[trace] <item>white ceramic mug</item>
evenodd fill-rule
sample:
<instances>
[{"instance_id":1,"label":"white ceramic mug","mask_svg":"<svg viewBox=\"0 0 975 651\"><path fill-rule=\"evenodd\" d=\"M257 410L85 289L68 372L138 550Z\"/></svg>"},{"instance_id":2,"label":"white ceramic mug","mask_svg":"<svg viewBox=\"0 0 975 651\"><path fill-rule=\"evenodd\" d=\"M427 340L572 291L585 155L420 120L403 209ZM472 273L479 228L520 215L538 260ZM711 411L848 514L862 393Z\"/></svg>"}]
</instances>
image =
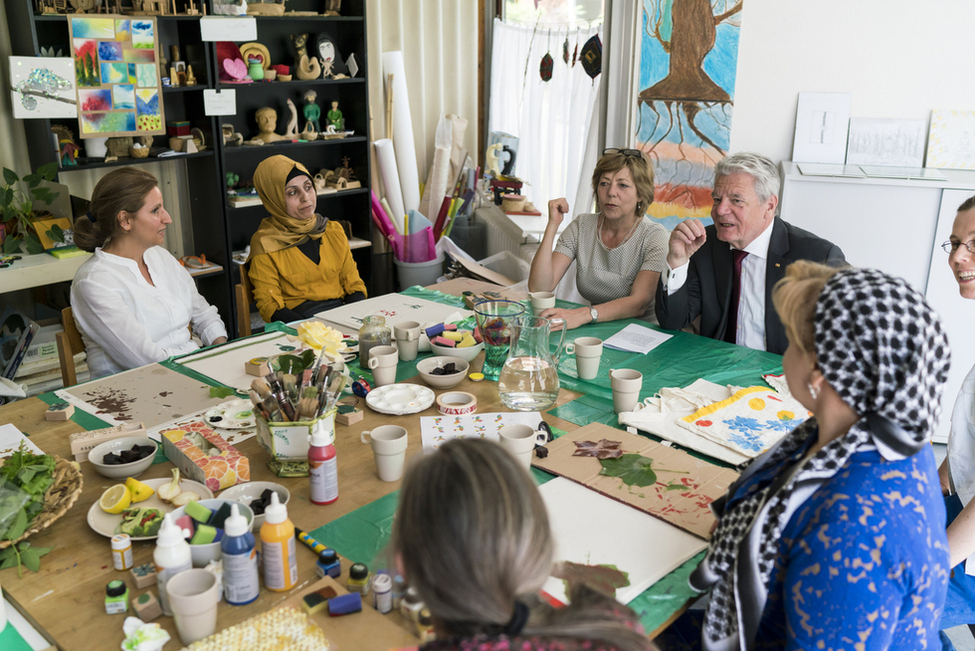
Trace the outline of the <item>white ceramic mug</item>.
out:
<instances>
[{"instance_id":1,"label":"white ceramic mug","mask_svg":"<svg viewBox=\"0 0 975 651\"><path fill-rule=\"evenodd\" d=\"M187 645L213 634L216 628L217 608L221 593L221 583L213 573L206 569L198 568L183 571L170 578L166 583L170 606L174 614L177 631L183 644Z\"/></svg>"},{"instance_id":2,"label":"white ceramic mug","mask_svg":"<svg viewBox=\"0 0 975 651\"><path fill-rule=\"evenodd\" d=\"M579 379L595 379L598 374L599 365L603 349L603 341L595 337L580 337L566 345L566 352L575 355L578 375Z\"/></svg>"},{"instance_id":3,"label":"white ceramic mug","mask_svg":"<svg viewBox=\"0 0 975 651\"><path fill-rule=\"evenodd\" d=\"M405 462L405 454L408 444L408 434L405 428L395 425L385 425L364 431L360 434L360 442L370 444L374 453L377 470L377 474L382 481L391 482L399 480L402 476Z\"/></svg>"},{"instance_id":4,"label":"white ceramic mug","mask_svg":"<svg viewBox=\"0 0 975 651\"><path fill-rule=\"evenodd\" d=\"M419 323L415 321L404 321L394 325L393 329L399 355L400 361L411 361L415 359L418 352L421 329Z\"/></svg>"},{"instance_id":5,"label":"white ceramic mug","mask_svg":"<svg viewBox=\"0 0 975 651\"><path fill-rule=\"evenodd\" d=\"M532 454L536 445L544 445L547 441L547 434L543 431L537 431L528 425L520 424L515 424L502 427L499 431L499 443L527 469L531 466Z\"/></svg>"},{"instance_id":6,"label":"white ceramic mug","mask_svg":"<svg viewBox=\"0 0 975 651\"><path fill-rule=\"evenodd\" d=\"M631 369L612 369L609 374L610 376L614 407L615 413L628 412L633 410L639 401L639 395L642 388L643 376L641 372Z\"/></svg>"},{"instance_id":7,"label":"white ceramic mug","mask_svg":"<svg viewBox=\"0 0 975 651\"><path fill-rule=\"evenodd\" d=\"M530 295L533 312L535 316L538 316L546 309L555 307L556 298L554 293L550 292L532 292Z\"/></svg>"},{"instance_id":8,"label":"white ceramic mug","mask_svg":"<svg viewBox=\"0 0 975 651\"><path fill-rule=\"evenodd\" d=\"M397 366L399 359L398 353L395 347L391 346L378 346L370 349L368 365L373 374L376 386L383 386L395 383Z\"/></svg>"}]
</instances>

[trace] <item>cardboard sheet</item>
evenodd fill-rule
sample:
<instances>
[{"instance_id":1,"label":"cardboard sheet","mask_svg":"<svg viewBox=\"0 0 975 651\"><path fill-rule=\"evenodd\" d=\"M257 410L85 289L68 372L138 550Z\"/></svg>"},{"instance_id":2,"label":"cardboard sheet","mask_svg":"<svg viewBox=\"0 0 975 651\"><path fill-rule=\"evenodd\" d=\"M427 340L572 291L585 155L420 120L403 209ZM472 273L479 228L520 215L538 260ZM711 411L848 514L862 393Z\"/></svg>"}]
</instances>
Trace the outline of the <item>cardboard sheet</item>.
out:
<instances>
[{"instance_id":1,"label":"cardboard sheet","mask_svg":"<svg viewBox=\"0 0 975 651\"><path fill-rule=\"evenodd\" d=\"M455 438L483 438L495 441L499 440L499 430L503 427L515 424L524 424L537 429L543 419L538 412L498 412L452 416L443 415L435 416L424 416L420 418L421 426L421 438L424 451L430 451ZM441 395L449 391L445 390Z\"/></svg>"},{"instance_id":2,"label":"cardboard sheet","mask_svg":"<svg viewBox=\"0 0 975 651\"><path fill-rule=\"evenodd\" d=\"M556 559L588 566L612 566L624 574L630 584L616 589L615 598L626 605L649 587L707 547L703 540L632 507L604 496L586 487L563 478L557 478L538 487L547 508L557 550ZM551 576L542 588L561 602L566 603L565 581Z\"/></svg>"},{"instance_id":3,"label":"cardboard sheet","mask_svg":"<svg viewBox=\"0 0 975 651\"><path fill-rule=\"evenodd\" d=\"M349 334L357 333L365 317L374 315L385 316L386 325L391 327L399 322L413 320L421 324L442 322L450 318L458 320L474 316L471 311L401 294L388 294L379 297L368 299L316 314L316 318Z\"/></svg>"},{"instance_id":4,"label":"cardboard sheet","mask_svg":"<svg viewBox=\"0 0 975 651\"><path fill-rule=\"evenodd\" d=\"M175 362L181 365L225 385L244 392L250 388L255 376L249 375L245 372L245 363L256 357L268 357L284 352L292 351L304 345L290 339L288 334L281 332L272 332L261 336L235 341L216 348L180 358Z\"/></svg>"},{"instance_id":5,"label":"cardboard sheet","mask_svg":"<svg viewBox=\"0 0 975 651\"><path fill-rule=\"evenodd\" d=\"M724 494L729 485L738 477L738 473L693 457L687 453L667 447L640 436L615 429L599 423L593 423L571 432L548 444L549 453L546 459L532 458L534 466L573 480L609 497L664 520L705 540L709 539L712 526L715 520L709 509L709 503ZM624 457L634 454L651 459L650 469L656 474L655 483L647 486L629 485L622 478L600 474L604 467L598 458L591 456L572 456L577 449L575 442L589 441L598 442L603 439L620 442Z\"/></svg>"}]
</instances>

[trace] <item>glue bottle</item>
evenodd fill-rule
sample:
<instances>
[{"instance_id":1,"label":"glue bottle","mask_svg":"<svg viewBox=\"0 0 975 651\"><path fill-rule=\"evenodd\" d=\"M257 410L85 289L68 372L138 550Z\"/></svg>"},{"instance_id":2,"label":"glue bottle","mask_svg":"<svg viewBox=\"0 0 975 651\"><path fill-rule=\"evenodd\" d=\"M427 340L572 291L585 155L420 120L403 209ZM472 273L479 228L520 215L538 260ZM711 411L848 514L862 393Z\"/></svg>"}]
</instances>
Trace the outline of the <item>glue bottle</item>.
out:
<instances>
[{"instance_id":1,"label":"glue bottle","mask_svg":"<svg viewBox=\"0 0 975 651\"><path fill-rule=\"evenodd\" d=\"M334 443L334 428L327 432L320 422L308 439L310 445L308 455L310 478L310 501L315 504L322 505L336 502L338 495L337 458Z\"/></svg>"},{"instance_id":2,"label":"glue bottle","mask_svg":"<svg viewBox=\"0 0 975 651\"><path fill-rule=\"evenodd\" d=\"M153 556L153 561L156 566L159 601L163 613L169 617L173 614L169 604L166 584L172 577L181 572L192 568L192 560L190 547L184 536L184 531L171 519L171 514L167 513L163 518L163 522L159 530L156 546Z\"/></svg>"},{"instance_id":3,"label":"glue bottle","mask_svg":"<svg viewBox=\"0 0 975 651\"><path fill-rule=\"evenodd\" d=\"M295 543L295 529L287 514L287 508L280 503L277 493L273 491L270 505L265 508L265 521L260 530L264 583L267 589L279 592L287 591L293 588L297 581L297 567Z\"/></svg>"},{"instance_id":4,"label":"glue bottle","mask_svg":"<svg viewBox=\"0 0 975 651\"><path fill-rule=\"evenodd\" d=\"M223 555L223 576L224 598L230 605L244 605L255 600L259 593L259 578L255 538L250 530L250 525L246 518L240 514L238 503L231 503L231 514L225 522L225 535L221 542L221 548Z\"/></svg>"}]
</instances>

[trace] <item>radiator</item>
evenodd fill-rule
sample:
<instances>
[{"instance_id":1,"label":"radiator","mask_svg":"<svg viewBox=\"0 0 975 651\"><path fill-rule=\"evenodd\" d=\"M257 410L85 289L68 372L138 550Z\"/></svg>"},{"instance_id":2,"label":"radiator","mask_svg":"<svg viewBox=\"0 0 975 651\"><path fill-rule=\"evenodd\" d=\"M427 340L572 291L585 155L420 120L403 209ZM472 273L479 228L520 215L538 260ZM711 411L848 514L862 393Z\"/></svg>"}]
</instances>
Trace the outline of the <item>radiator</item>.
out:
<instances>
[{"instance_id":1,"label":"radiator","mask_svg":"<svg viewBox=\"0 0 975 651\"><path fill-rule=\"evenodd\" d=\"M486 223L488 227L487 255L491 256L503 251L507 251L530 263L538 244L537 238L525 236L522 230L508 218L506 214L495 204L485 202L482 207L475 210L475 220Z\"/></svg>"}]
</instances>

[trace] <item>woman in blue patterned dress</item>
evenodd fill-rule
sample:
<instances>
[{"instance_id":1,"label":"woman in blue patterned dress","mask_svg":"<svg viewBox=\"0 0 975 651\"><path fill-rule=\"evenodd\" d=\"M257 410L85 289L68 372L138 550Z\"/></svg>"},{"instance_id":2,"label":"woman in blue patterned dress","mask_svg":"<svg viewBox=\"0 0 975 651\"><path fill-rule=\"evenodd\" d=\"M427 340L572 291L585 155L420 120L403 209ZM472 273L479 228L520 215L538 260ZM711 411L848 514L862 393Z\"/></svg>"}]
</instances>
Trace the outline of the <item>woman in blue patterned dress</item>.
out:
<instances>
[{"instance_id":1,"label":"woman in blue patterned dress","mask_svg":"<svg viewBox=\"0 0 975 651\"><path fill-rule=\"evenodd\" d=\"M712 591L695 639L706 649L932 649L938 647L938 625L949 572L949 554L944 530L945 514L930 440L948 368L950 352L938 316L907 283L872 269L835 269L806 261L792 264L772 296L791 343L782 360L791 393L815 415L752 462L714 507L719 519L707 556L689 580L693 588Z\"/></svg>"}]
</instances>

